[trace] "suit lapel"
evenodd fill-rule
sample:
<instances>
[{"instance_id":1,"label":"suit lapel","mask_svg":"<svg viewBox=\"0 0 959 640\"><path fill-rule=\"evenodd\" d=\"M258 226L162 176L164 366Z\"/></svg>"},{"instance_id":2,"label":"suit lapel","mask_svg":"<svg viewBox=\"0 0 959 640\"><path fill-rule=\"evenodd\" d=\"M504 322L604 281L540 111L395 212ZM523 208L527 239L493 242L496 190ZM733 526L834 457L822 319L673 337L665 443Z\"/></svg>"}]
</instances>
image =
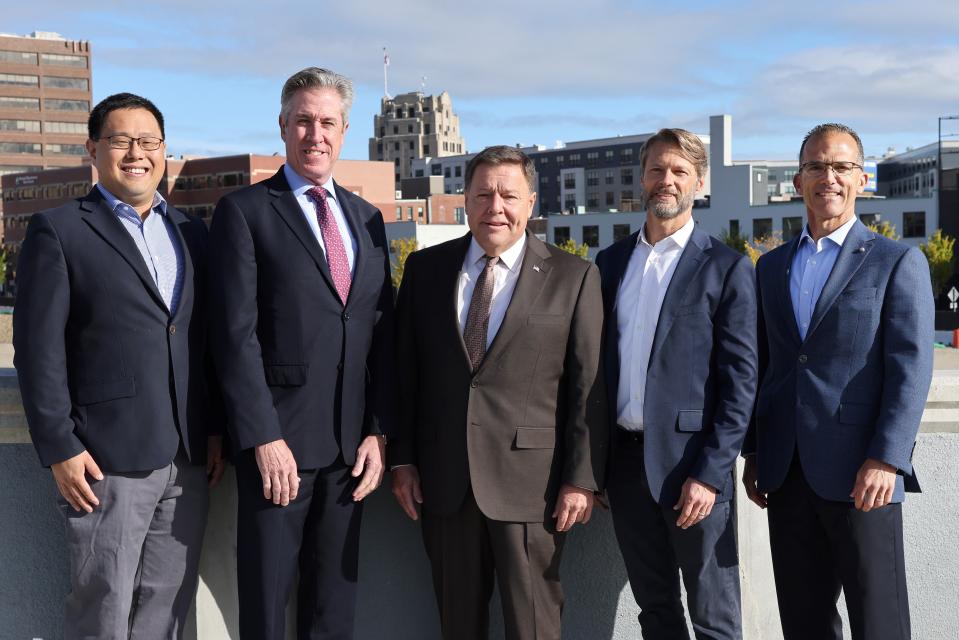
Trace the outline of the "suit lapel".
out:
<instances>
[{"instance_id":1,"label":"suit lapel","mask_svg":"<svg viewBox=\"0 0 959 640\"><path fill-rule=\"evenodd\" d=\"M496 361L502 352L506 349L514 335L527 324L528 317L537 300L550 278L551 267L549 263L549 252L542 241L528 233L526 234L527 245L519 276L503 321L492 342L480 366L480 371L484 369L488 363Z\"/></svg>"},{"instance_id":2,"label":"suit lapel","mask_svg":"<svg viewBox=\"0 0 959 640\"><path fill-rule=\"evenodd\" d=\"M606 317L606 343L607 378L610 388L615 388L618 383L620 367L619 358L619 334L617 310L618 306L618 291L624 278L633 250L635 250L639 235L638 231L630 235L627 242L613 244L609 254L609 267L601 273L603 286L605 290L604 300L608 302L605 309Z\"/></svg>"},{"instance_id":3,"label":"suit lapel","mask_svg":"<svg viewBox=\"0 0 959 640\"><path fill-rule=\"evenodd\" d=\"M364 242L366 235L363 231L363 221L359 218L359 214L346 196L347 192L334 181L334 188L338 205L343 213L352 234L356 241L356 249L354 253L354 267L352 277L352 283L363 282L363 278L366 267L365 262L366 256ZM351 284L350 293L347 300L347 307L351 300L355 298L353 294L353 288ZM349 242L350 238L342 238L344 245Z\"/></svg>"},{"instance_id":4,"label":"suit lapel","mask_svg":"<svg viewBox=\"0 0 959 640\"><path fill-rule=\"evenodd\" d=\"M784 316L779 326L788 326L789 335L796 345L800 345L802 341L796 319L796 313L792 303L791 286L791 269L799 244L800 236L792 240L786 252L780 252L784 257L785 262L773 270L779 272L780 284L778 292L779 302L776 307Z\"/></svg>"},{"instance_id":5,"label":"suit lapel","mask_svg":"<svg viewBox=\"0 0 959 640\"><path fill-rule=\"evenodd\" d=\"M471 233L467 233L451 246L451 250L442 257L442 262L436 266L437 281L435 292L439 296L438 308L447 310L441 316L440 328L455 337L451 340L457 344L465 367L470 371L471 365L469 356L460 327L457 312L457 306L458 284L464 260L469 249L471 238Z\"/></svg>"},{"instance_id":6,"label":"suit lapel","mask_svg":"<svg viewBox=\"0 0 959 640\"><path fill-rule=\"evenodd\" d=\"M710 246L709 236L695 227L692 234L681 256L668 286L660 311L650 355L651 361L670 331L676 308L680 306L682 301L699 271L707 259Z\"/></svg>"},{"instance_id":7,"label":"suit lapel","mask_svg":"<svg viewBox=\"0 0 959 640\"><path fill-rule=\"evenodd\" d=\"M806 336L807 340L814 332L826 313L831 307L840 293L844 290L852 276L858 271L873 245L874 235L863 225L856 221L851 228L841 248L835 264L825 284L816 304Z\"/></svg>"},{"instance_id":8,"label":"suit lapel","mask_svg":"<svg viewBox=\"0 0 959 640\"><path fill-rule=\"evenodd\" d=\"M195 244L195 239L189 227L190 223L189 219L178 210L169 205L167 212L182 250L183 260L183 286L174 319L178 319L181 315L192 311L194 296L194 286L195 268L193 262L193 257L199 249Z\"/></svg>"},{"instance_id":9,"label":"suit lapel","mask_svg":"<svg viewBox=\"0 0 959 640\"><path fill-rule=\"evenodd\" d=\"M120 254L131 267L140 279L148 291L158 304L166 310L166 305L153 279L148 270L143 257L135 243L114 213L110 210L108 205L98 188L94 187L88 196L80 201L80 206L83 218L104 241Z\"/></svg>"}]
</instances>

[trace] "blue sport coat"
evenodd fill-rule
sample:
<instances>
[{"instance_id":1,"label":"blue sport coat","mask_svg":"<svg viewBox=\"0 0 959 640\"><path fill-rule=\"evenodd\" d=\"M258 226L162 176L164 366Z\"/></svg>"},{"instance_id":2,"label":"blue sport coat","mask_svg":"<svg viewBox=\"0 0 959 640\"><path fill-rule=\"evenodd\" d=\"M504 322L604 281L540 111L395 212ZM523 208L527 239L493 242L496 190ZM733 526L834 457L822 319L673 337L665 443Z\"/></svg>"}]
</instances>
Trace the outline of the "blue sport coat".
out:
<instances>
[{"instance_id":1,"label":"blue sport coat","mask_svg":"<svg viewBox=\"0 0 959 640\"><path fill-rule=\"evenodd\" d=\"M893 465L900 471L892 501L902 502L905 490L920 490L911 462L916 436L931 380L934 310L928 265L920 251L876 234L857 221L851 229L815 307L806 339L801 341L790 296L789 273L799 238L772 250L758 261L757 273L760 307L761 384L744 453L757 455L760 491L775 491L784 481L796 449L808 484L819 496L832 501L849 501L858 470L868 457Z\"/></svg>"},{"instance_id":2,"label":"blue sport coat","mask_svg":"<svg viewBox=\"0 0 959 640\"><path fill-rule=\"evenodd\" d=\"M673 507L687 478L692 477L718 489L717 502L730 500L733 494L733 471L749 422L757 386L756 299L753 267L748 259L696 228L681 256L667 290L659 316L649 362L644 405L644 456L647 478L652 495L660 505ZM596 259L601 272L606 321L605 366L612 428L615 428L618 383L620 374L616 297L638 237L638 231L601 252Z\"/></svg>"}]
</instances>

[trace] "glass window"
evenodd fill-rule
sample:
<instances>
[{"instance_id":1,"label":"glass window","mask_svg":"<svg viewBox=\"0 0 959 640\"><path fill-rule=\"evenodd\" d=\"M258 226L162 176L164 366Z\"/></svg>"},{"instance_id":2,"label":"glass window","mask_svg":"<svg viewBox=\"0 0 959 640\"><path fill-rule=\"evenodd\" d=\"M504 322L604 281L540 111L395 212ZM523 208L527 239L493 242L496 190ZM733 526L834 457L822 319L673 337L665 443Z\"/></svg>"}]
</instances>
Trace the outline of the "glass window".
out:
<instances>
[{"instance_id":1,"label":"glass window","mask_svg":"<svg viewBox=\"0 0 959 640\"><path fill-rule=\"evenodd\" d=\"M760 239L771 237L772 232L772 218L759 218L753 220L753 238Z\"/></svg>"},{"instance_id":2,"label":"glass window","mask_svg":"<svg viewBox=\"0 0 959 640\"><path fill-rule=\"evenodd\" d=\"M40 54L40 62L44 64L83 68L87 68L87 58L83 56L47 53Z\"/></svg>"},{"instance_id":3,"label":"glass window","mask_svg":"<svg viewBox=\"0 0 959 640\"><path fill-rule=\"evenodd\" d=\"M5 74L0 74L0 85L34 87L38 86L39 77L35 75Z\"/></svg>"},{"instance_id":4,"label":"glass window","mask_svg":"<svg viewBox=\"0 0 959 640\"><path fill-rule=\"evenodd\" d=\"M87 150L84 144L61 144L57 143L49 144L49 143L45 145L45 153L75 155L87 155Z\"/></svg>"},{"instance_id":5,"label":"glass window","mask_svg":"<svg viewBox=\"0 0 959 640\"><path fill-rule=\"evenodd\" d=\"M564 188L569 189L574 189L576 185L575 175L571 174L566 174L564 177Z\"/></svg>"},{"instance_id":6,"label":"glass window","mask_svg":"<svg viewBox=\"0 0 959 640\"><path fill-rule=\"evenodd\" d=\"M861 223L867 226L871 226L878 225L880 221L880 214L876 213L863 213L857 215Z\"/></svg>"},{"instance_id":7,"label":"glass window","mask_svg":"<svg viewBox=\"0 0 959 640\"><path fill-rule=\"evenodd\" d=\"M79 78L52 76L43 76L43 86L47 88L75 89L85 91L89 90L89 81L85 78Z\"/></svg>"},{"instance_id":8,"label":"glass window","mask_svg":"<svg viewBox=\"0 0 959 640\"><path fill-rule=\"evenodd\" d=\"M607 206L613 206L615 201L615 196L614 192L606 192L606 194L605 201Z\"/></svg>"},{"instance_id":9,"label":"glass window","mask_svg":"<svg viewBox=\"0 0 959 640\"><path fill-rule=\"evenodd\" d=\"M13 97L5 96L0 96L0 108L7 109L18 109L35 111L39 111L40 103L38 98Z\"/></svg>"},{"instance_id":10,"label":"glass window","mask_svg":"<svg viewBox=\"0 0 959 640\"><path fill-rule=\"evenodd\" d=\"M72 134L87 134L88 131L86 123L72 122L61 122L49 121L44 123L44 129L45 133Z\"/></svg>"},{"instance_id":11,"label":"glass window","mask_svg":"<svg viewBox=\"0 0 959 640\"><path fill-rule=\"evenodd\" d=\"M45 108L51 110L76 111L81 111L90 112L90 102L85 100L51 99L45 99L44 104Z\"/></svg>"},{"instance_id":12,"label":"glass window","mask_svg":"<svg viewBox=\"0 0 959 640\"><path fill-rule=\"evenodd\" d=\"M740 224L738 219L731 219L729 222L729 231L730 235L734 236L738 236L740 232Z\"/></svg>"},{"instance_id":13,"label":"glass window","mask_svg":"<svg viewBox=\"0 0 959 640\"><path fill-rule=\"evenodd\" d=\"M432 164L431 167L431 175L438 176L442 175L443 167L439 164Z\"/></svg>"},{"instance_id":14,"label":"glass window","mask_svg":"<svg viewBox=\"0 0 959 640\"><path fill-rule=\"evenodd\" d=\"M598 225L584 225L583 230L583 244L592 248L599 248L599 229Z\"/></svg>"},{"instance_id":15,"label":"glass window","mask_svg":"<svg viewBox=\"0 0 959 640\"><path fill-rule=\"evenodd\" d=\"M0 51L0 62L9 63L31 64L36 65L37 63L37 53L14 51Z\"/></svg>"},{"instance_id":16,"label":"glass window","mask_svg":"<svg viewBox=\"0 0 959 640\"><path fill-rule=\"evenodd\" d=\"M564 243L570 239L570 227L566 226L558 226L554 228L554 244L558 245Z\"/></svg>"},{"instance_id":17,"label":"glass window","mask_svg":"<svg viewBox=\"0 0 959 640\"><path fill-rule=\"evenodd\" d=\"M906 238L918 238L926 236L925 211L918 212L905 212L903 216L904 231L902 235Z\"/></svg>"},{"instance_id":18,"label":"glass window","mask_svg":"<svg viewBox=\"0 0 959 640\"><path fill-rule=\"evenodd\" d=\"M0 130L5 131L26 132L35 133L40 131L40 122L33 120L0 119Z\"/></svg>"},{"instance_id":19,"label":"glass window","mask_svg":"<svg viewBox=\"0 0 959 640\"><path fill-rule=\"evenodd\" d=\"M633 172L632 168L622 168L620 174L621 172L621 183L624 185L629 185L633 184Z\"/></svg>"},{"instance_id":20,"label":"glass window","mask_svg":"<svg viewBox=\"0 0 959 640\"><path fill-rule=\"evenodd\" d=\"M424 155L428 156L430 153L430 146L428 143L424 143L423 147L423 151Z\"/></svg>"},{"instance_id":21,"label":"glass window","mask_svg":"<svg viewBox=\"0 0 959 640\"><path fill-rule=\"evenodd\" d=\"M795 217L784 217L782 221L782 238L784 242L792 239L802 234L803 220L799 215Z\"/></svg>"},{"instance_id":22,"label":"glass window","mask_svg":"<svg viewBox=\"0 0 959 640\"><path fill-rule=\"evenodd\" d=\"M614 242L618 241L625 238L629 236L631 232L629 224L613 224L613 238Z\"/></svg>"},{"instance_id":23,"label":"glass window","mask_svg":"<svg viewBox=\"0 0 959 640\"><path fill-rule=\"evenodd\" d=\"M37 143L7 142L0 142L0 153L16 153L39 154L41 153L41 145Z\"/></svg>"},{"instance_id":24,"label":"glass window","mask_svg":"<svg viewBox=\"0 0 959 640\"><path fill-rule=\"evenodd\" d=\"M462 166L458 165L454 168L454 173L455 177L462 177Z\"/></svg>"},{"instance_id":25,"label":"glass window","mask_svg":"<svg viewBox=\"0 0 959 640\"><path fill-rule=\"evenodd\" d=\"M612 185L614 182L613 170L607 170L605 173L604 179L604 183L607 185Z\"/></svg>"}]
</instances>

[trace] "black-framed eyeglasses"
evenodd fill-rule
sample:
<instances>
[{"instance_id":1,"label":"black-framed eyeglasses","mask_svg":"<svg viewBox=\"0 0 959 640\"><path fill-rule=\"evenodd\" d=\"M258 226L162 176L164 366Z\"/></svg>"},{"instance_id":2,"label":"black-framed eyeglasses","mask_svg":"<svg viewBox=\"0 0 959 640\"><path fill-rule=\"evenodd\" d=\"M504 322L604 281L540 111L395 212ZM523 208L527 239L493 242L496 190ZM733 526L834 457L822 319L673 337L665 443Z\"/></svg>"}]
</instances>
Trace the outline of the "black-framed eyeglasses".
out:
<instances>
[{"instance_id":1,"label":"black-framed eyeglasses","mask_svg":"<svg viewBox=\"0 0 959 640\"><path fill-rule=\"evenodd\" d=\"M848 176L856 169L862 170L864 166L851 162L826 162L812 161L801 164L799 168L801 172L811 176L818 177L824 175L828 169L832 169L833 173L838 176Z\"/></svg>"},{"instance_id":2,"label":"black-framed eyeglasses","mask_svg":"<svg viewBox=\"0 0 959 640\"><path fill-rule=\"evenodd\" d=\"M108 143L111 148L125 150L129 149L133 143L137 143L140 148L144 151L154 151L158 150L164 141L162 138L148 136L136 138L124 135L113 135L104 138Z\"/></svg>"}]
</instances>

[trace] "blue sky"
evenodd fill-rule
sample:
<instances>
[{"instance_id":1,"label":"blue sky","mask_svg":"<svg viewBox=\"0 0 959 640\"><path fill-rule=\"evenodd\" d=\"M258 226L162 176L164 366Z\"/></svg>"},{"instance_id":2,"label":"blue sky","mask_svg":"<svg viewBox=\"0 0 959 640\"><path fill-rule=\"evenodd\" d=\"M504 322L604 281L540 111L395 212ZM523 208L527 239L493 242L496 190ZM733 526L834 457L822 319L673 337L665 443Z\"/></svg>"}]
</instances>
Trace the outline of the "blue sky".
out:
<instances>
[{"instance_id":1,"label":"blue sky","mask_svg":"<svg viewBox=\"0 0 959 640\"><path fill-rule=\"evenodd\" d=\"M427 93L449 90L470 151L492 144L543 144L648 132L672 125L708 133L708 116L723 113L733 115L734 159L778 159L794 157L805 130L822 121L843 121L860 131L868 155L936 141L938 116L959 114L959 3L936 0L784 3L705 0L689 3L594 0L535 2L488 0L483 3L383 0L234 2L169 0L149 6L135 3L18 2L4 9L3 32L21 34L42 30L92 42L94 101L123 90L152 98L166 115L168 147L172 154L283 153L276 122L280 87L287 76L306 65L326 66L352 77L358 89L342 158L366 159L368 140L383 91L382 47L390 49L390 93L418 90L425 75ZM959 135L959 119L945 130Z\"/></svg>"}]
</instances>

